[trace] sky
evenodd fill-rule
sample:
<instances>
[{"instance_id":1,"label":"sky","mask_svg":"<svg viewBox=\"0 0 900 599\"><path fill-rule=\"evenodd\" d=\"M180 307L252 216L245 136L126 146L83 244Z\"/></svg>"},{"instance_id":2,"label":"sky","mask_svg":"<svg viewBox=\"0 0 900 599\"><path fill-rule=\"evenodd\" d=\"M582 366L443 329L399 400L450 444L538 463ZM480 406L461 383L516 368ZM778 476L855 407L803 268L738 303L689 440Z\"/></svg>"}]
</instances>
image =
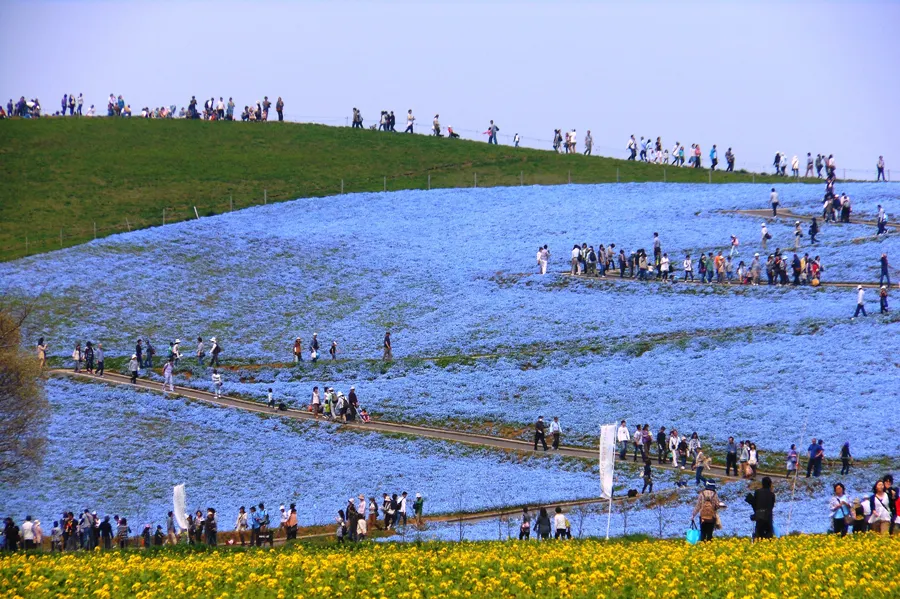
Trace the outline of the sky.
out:
<instances>
[{"instance_id":1,"label":"sky","mask_svg":"<svg viewBox=\"0 0 900 599\"><path fill-rule=\"evenodd\" d=\"M427 133L434 115L467 137L483 140L490 118L499 125L501 144L519 132L527 146L550 147L554 129L577 129L579 146L590 128L596 153L624 157L628 136L662 137L663 145L700 143L705 161L711 144L717 144L722 162L727 147L733 147L739 168L769 169L776 151L805 158L806 152L835 154L837 167L872 176L879 154L900 173L900 45L897 41L900 2L841 3L679 2L342 2L128 2L0 0L0 98L39 97L45 112L57 110L63 93L82 93L104 113L108 94L122 94L133 110L162 105L186 106L191 97L232 96L239 108L267 96L284 98L286 119L344 125L354 106L361 108L367 126L375 122L381 109L394 110L400 125L408 108L417 116L420 132Z\"/></svg>"}]
</instances>

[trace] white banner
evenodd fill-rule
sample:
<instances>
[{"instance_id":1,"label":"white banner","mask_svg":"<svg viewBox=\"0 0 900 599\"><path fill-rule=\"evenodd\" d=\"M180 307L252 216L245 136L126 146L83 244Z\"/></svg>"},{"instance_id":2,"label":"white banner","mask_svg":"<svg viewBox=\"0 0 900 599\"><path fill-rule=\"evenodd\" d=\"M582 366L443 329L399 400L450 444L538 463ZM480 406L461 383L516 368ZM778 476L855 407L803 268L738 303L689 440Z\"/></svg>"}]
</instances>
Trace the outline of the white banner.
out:
<instances>
[{"instance_id":1,"label":"white banner","mask_svg":"<svg viewBox=\"0 0 900 599\"><path fill-rule=\"evenodd\" d=\"M173 517L179 529L183 531L188 529L186 506L186 496L184 483L174 487L173 494Z\"/></svg>"},{"instance_id":2,"label":"white banner","mask_svg":"<svg viewBox=\"0 0 900 599\"><path fill-rule=\"evenodd\" d=\"M599 468L601 488L601 496L605 499L611 499L613 490L613 482L616 436L616 424L601 425L601 432L599 452Z\"/></svg>"}]
</instances>

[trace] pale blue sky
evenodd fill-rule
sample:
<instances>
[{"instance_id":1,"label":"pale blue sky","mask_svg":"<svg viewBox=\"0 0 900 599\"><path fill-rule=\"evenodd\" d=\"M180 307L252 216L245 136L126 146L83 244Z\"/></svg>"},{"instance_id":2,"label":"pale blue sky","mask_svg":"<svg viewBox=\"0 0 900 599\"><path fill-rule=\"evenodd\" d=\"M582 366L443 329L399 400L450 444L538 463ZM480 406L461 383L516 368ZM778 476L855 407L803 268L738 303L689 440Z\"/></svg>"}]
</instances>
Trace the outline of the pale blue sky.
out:
<instances>
[{"instance_id":1,"label":"pale blue sky","mask_svg":"<svg viewBox=\"0 0 900 599\"><path fill-rule=\"evenodd\" d=\"M133 109L164 104L186 105L190 97L233 96L240 107L263 97L284 96L288 118L341 123L357 105L370 125L382 108L395 110L399 123L412 107L424 132L435 113L469 137L481 138L490 118L496 120L502 136L519 132L530 145L548 146L554 128L577 129L580 146L586 129L591 129L598 153L623 156L628 135L662 136L664 144L700 142L705 158L712 143L718 144L721 162L727 146L734 147L740 165L767 169L776 150L803 157L807 151L834 153L840 167L872 170L879 154L900 173L900 41L900 3L693 3L439 2L421 3L375 2L184 3L162 2L2 2L0 33L0 92L2 99L39 96L46 112L57 110L63 92L85 93L86 101L104 109L109 92L122 93Z\"/></svg>"}]
</instances>

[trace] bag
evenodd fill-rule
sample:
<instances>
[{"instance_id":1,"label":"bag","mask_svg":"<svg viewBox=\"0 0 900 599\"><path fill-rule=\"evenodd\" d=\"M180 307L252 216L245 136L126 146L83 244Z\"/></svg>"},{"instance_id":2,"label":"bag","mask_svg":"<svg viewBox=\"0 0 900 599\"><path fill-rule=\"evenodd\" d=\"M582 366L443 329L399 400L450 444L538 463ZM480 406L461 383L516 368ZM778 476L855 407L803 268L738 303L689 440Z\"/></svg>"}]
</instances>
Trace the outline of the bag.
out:
<instances>
[{"instance_id":1,"label":"bag","mask_svg":"<svg viewBox=\"0 0 900 599\"><path fill-rule=\"evenodd\" d=\"M708 495L704 490L704 498L703 503L701 507L700 514L701 521L713 521L716 517L716 511L712 502Z\"/></svg>"},{"instance_id":2,"label":"bag","mask_svg":"<svg viewBox=\"0 0 900 599\"><path fill-rule=\"evenodd\" d=\"M721 530L722 528L722 523L720 517L718 513L716 513L715 518L715 529L717 530Z\"/></svg>"},{"instance_id":3,"label":"bag","mask_svg":"<svg viewBox=\"0 0 900 599\"><path fill-rule=\"evenodd\" d=\"M765 235L765 237L767 240L772 239L772 235L771 234L767 232Z\"/></svg>"},{"instance_id":4,"label":"bag","mask_svg":"<svg viewBox=\"0 0 900 599\"><path fill-rule=\"evenodd\" d=\"M696 524L692 521L690 526L686 532L685 535L687 543L691 545L694 545L698 543L700 539L700 532L697 528Z\"/></svg>"}]
</instances>

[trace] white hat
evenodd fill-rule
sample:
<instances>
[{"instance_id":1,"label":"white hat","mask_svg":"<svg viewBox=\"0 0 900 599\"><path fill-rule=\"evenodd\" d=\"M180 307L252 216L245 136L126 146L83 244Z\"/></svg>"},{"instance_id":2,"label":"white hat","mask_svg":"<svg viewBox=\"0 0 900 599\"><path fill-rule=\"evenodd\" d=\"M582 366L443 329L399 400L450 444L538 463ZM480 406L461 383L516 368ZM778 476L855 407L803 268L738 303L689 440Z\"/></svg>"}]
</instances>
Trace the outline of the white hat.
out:
<instances>
[{"instance_id":1,"label":"white hat","mask_svg":"<svg viewBox=\"0 0 900 599\"><path fill-rule=\"evenodd\" d=\"M422 497L421 493L416 493L416 498L420 498Z\"/></svg>"},{"instance_id":2,"label":"white hat","mask_svg":"<svg viewBox=\"0 0 900 599\"><path fill-rule=\"evenodd\" d=\"M858 285L857 289L859 290L863 289L863 286L862 285Z\"/></svg>"},{"instance_id":3,"label":"white hat","mask_svg":"<svg viewBox=\"0 0 900 599\"><path fill-rule=\"evenodd\" d=\"M131 358L134 359L138 358L137 357L136 353L135 355L134 353Z\"/></svg>"},{"instance_id":4,"label":"white hat","mask_svg":"<svg viewBox=\"0 0 900 599\"><path fill-rule=\"evenodd\" d=\"M217 341L216 337L211 337L210 340L211 342L215 342Z\"/></svg>"},{"instance_id":5,"label":"white hat","mask_svg":"<svg viewBox=\"0 0 900 599\"><path fill-rule=\"evenodd\" d=\"M284 511L285 510L285 506L283 505L281 505L280 508L281 511Z\"/></svg>"},{"instance_id":6,"label":"white hat","mask_svg":"<svg viewBox=\"0 0 900 599\"><path fill-rule=\"evenodd\" d=\"M758 257L761 255L758 252L754 254L754 257Z\"/></svg>"},{"instance_id":7,"label":"white hat","mask_svg":"<svg viewBox=\"0 0 900 599\"><path fill-rule=\"evenodd\" d=\"M355 390L355 386L351 386L350 390L351 388L351 390Z\"/></svg>"},{"instance_id":8,"label":"white hat","mask_svg":"<svg viewBox=\"0 0 900 599\"><path fill-rule=\"evenodd\" d=\"M181 340L180 339L176 339L175 342L175 344L180 344L181 342Z\"/></svg>"},{"instance_id":9,"label":"white hat","mask_svg":"<svg viewBox=\"0 0 900 599\"><path fill-rule=\"evenodd\" d=\"M795 221L795 225L799 225L800 223L800 221Z\"/></svg>"},{"instance_id":10,"label":"white hat","mask_svg":"<svg viewBox=\"0 0 900 599\"><path fill-rule=\"evenodd\" d=\"M764 222L760 225L763 227L767 226L766 225L766 223Z\"/></svg>"}]
</instances>

